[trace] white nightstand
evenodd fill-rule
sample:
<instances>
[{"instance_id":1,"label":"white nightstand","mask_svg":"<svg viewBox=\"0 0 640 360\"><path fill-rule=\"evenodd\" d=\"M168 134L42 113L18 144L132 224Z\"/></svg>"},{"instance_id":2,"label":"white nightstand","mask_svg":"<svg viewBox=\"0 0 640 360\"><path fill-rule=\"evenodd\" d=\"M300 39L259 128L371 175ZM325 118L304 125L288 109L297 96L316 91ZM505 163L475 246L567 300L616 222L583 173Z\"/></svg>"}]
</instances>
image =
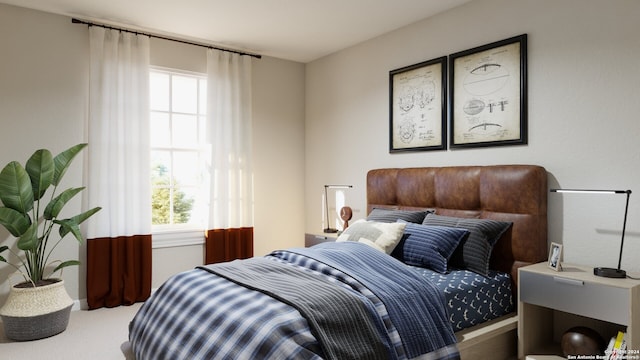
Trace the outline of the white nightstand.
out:
<instances>
[{"instance_id":1,"label":"white nightstand","mask_svg":"<svg viewBox=\"0 0 640 360\"><path fill-rule=\"evenodd\" d=\"M518 358L522 359L531 354L561 355L560 338L565 331L574 326L587 326L599 332L606 342L619 331L627 331L627 349L640 349L640 281L628 279L615 279L593 276L593 268L563 264L563 271L557 272L547 267L546 262L520 268L518 272L519 321L518 328Z\"/></svg>"},{"instance_id":2,"label":"white nightstand","mask_svg":"<svg viewBox=\"0 0 640 360\"><path fill-rule=\"evenodd\" d=\"M305 247L311 247L311 246L319 244L319 243L335 241L339 235L337 234L339 233L306 233L305 236Z\"/></svg>"}]
</instances>

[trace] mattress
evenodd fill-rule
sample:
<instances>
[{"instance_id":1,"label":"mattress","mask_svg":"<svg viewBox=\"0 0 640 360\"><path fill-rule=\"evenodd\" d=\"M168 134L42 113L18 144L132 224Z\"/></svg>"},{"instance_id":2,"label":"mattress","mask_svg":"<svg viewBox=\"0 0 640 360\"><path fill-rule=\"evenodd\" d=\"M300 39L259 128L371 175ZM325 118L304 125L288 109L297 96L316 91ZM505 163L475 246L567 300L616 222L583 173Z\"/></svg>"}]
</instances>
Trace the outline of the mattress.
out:
<instances>
[{"instance_id":1,"label":"mattress","mask_svg":"<svg viewBox=\"0 0 640 360\"><path fill-rule=\"evenodd\" d=\"M505 315L514 311L515 309L510 275L490 269L488 276L483 276L468 270L454 270L446 274L437 273L429 269L415 267L421 274L431 280L445 295L449 320L455 332L459 331Z\"/></svg>"}]
</instances>

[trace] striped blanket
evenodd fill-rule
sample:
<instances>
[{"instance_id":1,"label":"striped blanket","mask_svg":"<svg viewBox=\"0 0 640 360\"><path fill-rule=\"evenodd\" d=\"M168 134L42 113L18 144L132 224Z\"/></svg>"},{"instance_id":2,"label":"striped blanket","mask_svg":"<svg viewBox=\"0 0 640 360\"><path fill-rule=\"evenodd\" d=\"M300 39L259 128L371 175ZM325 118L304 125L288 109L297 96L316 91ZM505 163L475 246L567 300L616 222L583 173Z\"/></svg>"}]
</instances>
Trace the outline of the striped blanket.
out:
<instances>
[{"instance_id":1,"label":"striped blanket","mask_svg":"<svg viewBox=\"0 0 640 360\"><path fill-rule=\"evenodd\" d=\"M130 343L137 359L349 359L457 359L458 355L452 330L447 320L443 297L433 286L416 272L390 257L359 243L325 243L312 248L278 251L264 257L202 267L176 275L167 281L143 306L130 324Z\"/></svg>"},{"instance_id":2,"label":"striped blanket","mask_svg":"<svg viewBox=\"0 0 640 360\"><path fill-rule=\"evenodd\" d=\"M390 349L382 342L384 327L376 328L376 318L369 317L366 305L354 292L345 291L340 287L328 282L320 281L312 274L297 269L284 263L272 261L264 258L253 258L248 260L237 261L206 267L208 271L226 278L236 283L264 293L288 304L298 310L308 321L312 332L318 339L325 355L330 359L352 359L360 356L370 359L388 359Z\"/></svg>"}]
</instances>

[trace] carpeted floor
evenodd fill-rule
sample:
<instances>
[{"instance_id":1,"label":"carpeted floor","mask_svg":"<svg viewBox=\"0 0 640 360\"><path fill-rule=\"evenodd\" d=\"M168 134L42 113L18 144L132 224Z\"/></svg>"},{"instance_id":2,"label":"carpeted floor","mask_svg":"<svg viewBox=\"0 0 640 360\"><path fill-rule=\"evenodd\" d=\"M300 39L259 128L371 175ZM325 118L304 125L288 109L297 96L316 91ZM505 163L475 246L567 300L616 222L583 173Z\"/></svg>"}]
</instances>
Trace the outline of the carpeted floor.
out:
<instances>
[{"instance_id":1,"label":"carpeted floor","mask_svg":"<svg viewBox=\"0 0 640 360\"><path fill-rule=\"evenodd\" d=\"M89 311L72 311L68 327L63 333L49 338L27 342L14 342L6 338L0 321L0 359L51 360L121 360L125 358L120 346L128 340L128 325L141 305L140 303L130 306L122 306L115 308L105 308Z\"/></svg>"}]
</instances>

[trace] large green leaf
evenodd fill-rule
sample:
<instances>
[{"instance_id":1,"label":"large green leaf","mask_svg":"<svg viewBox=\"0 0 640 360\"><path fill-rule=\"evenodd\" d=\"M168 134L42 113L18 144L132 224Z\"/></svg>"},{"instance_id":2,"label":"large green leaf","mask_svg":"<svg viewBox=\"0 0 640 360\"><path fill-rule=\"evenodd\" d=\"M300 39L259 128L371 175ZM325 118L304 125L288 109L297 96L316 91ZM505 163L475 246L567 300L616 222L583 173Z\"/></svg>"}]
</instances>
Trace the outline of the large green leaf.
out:
<instances>
[{"instance_id":1,"label":"large green leaf","mask_svg":"<svg viewBox=\"0 0 640 360\"><path fill-rule=\"evenodd\" d=\"M21 213L13 209L5 207L0 207L0 223L15 237L19 237L25 233L29 228L31 224L31 220L29 216Z\"/></svg>"},{"instance_id":2,"label":"large green leaf","mask_svg":"<svg viewBox=\"0 0 640 360\"><path fill-rule=\"evenodd\" d=\"M56 186L58 185L66 172L70 164L74 158L83 148L87 146L86 142L74 146L66 150L59 154L54 158L55 168L55 174L52 183Z\"/></svg>"},{"instance_id":3,"label":"large green leaf","mask_svg":"<svg viewBox=\"0 0 640 360\"><path fill-rule=\"evenodd\" d=\"M34 200L31 182L28 174L21 164L15 161L12 161L4 167L0 174L0 198L5 206L13 209L23 214L27 214L33 207Z\"/></svg>"},{"instance_id":4,"label":"large green leaf","mask_svg":"<svg viewBox=\"0 0 640 360\"><path fill-rule=\"evenodd\" d=\"M61 269L69 266L73 266L80 265L80 262L76 260L71 260L63 262L56 267L52 272L53 273L54 273Z\"/></svg>"},{"instance_id":5,"label":"large green leaf","mask_svg":"<svg viewBox=\"0 0 640 360\"><path fill-rule=\"evenodd\" d=\"M60 225L59 232L60 237L65 237L70 231L81 244L83 241L79 227L80 224L99 211L102 207L95 207L69 219L59 220L53 221Z\"/></svg>"},{"instance_id":6,"label":"large green leaf","mask_svg":"<svg viewBox=\"0 0 640 360\"><path fill-rule=\"evenodd\" d=\"M59 214L68 201L72 198L78 193L84 189L84 186L79 188L72 188L68 189L61 193L52 200L46 207L43 213L43 217L48 220L50 220L58 217Z\"/></svg>"},{"instance_id":7,"label":"large green leaf","mask_svg":"<svg viewBox=\"0 0 640 360\"><path fill-rule=\"evenodd\" d=\"M37 233L38 227L38 223L33 223L24 234L21 235L17 243L17 247L22 250L29 251L35 251L39 244Z\"/></svg>"},{"instance_id":8,"label":"large green leaf","mask_svg":"<svg viewBox=\"0 0 640 360\"><path fill-rule=\"evenodd\" d=\"M101 207L95 207L71 218L72 219L78 223L76 224L80 224L102 209Z\"/></svg>"},{"instance_id":9,"label":"large green leaf","mask_svg":"<svg viewBox=\"0 0 640 360\"><path fill-rule=\"evenodd\" d=\"M55 171L55 167L52 154L49 150L43 149L39 149L27 160L25 167L30 178L35 200L42 198L51 184L52 183Z\"/></svg>"},{"instance_id":10,"label":"large green leaf","mask_svg":"<svg viewBox=\"0 0 640 360\"><path fill-rule=\"evenodd\" d=\"M59 234L61 238L65 237L68 233L72 233L79 243L83 244L83 238L78 224L74 221L70 219L64 219L62 220L55 220L54 222L59 225Z\"/></svg>"}]
</instances>

